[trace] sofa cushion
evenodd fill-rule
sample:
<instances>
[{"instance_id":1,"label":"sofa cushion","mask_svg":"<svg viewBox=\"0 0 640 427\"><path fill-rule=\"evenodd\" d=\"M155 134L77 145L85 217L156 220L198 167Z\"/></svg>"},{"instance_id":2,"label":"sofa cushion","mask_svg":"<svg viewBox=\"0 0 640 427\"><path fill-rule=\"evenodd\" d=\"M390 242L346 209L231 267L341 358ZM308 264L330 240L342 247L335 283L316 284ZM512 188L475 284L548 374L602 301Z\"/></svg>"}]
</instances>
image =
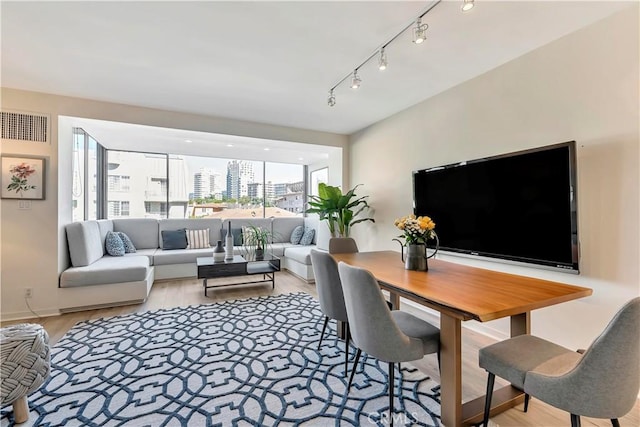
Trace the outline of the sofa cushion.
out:
<instances>
[{"instance_id":1,"label":"sofa cushion","mask_svg":"<svg viewBox=\"0 0 640 427\"><path fill-rule=\"evenodd\" d=\"M98 220L96 221L98 225L100 232L101 239L101 243L103 247L104 248L106 241L106 236L109 231L114 231L113 226L113 220L103 219L102 220Z\"/></svg>"},{"instance_id":2,"label":"sofa cushion","mask_svg":"<svg viewBox=\"0 0 640 427\"><path fill-rule=\"evenodd\" d=\"M312 249L316 249L316 246L292 246L284 249L284 256L290 259L306 265L311 265L310 253Z\"/></svg>"},{"instance_id":3,"label":"sofa cushion","mask_svg":"<svg viewBox=\"0 0 640 427\"><path fill-rule=\"evenodd\" d=\"M235 229L240 229L241 231L243 227L252 226L257 228L261 228L267 230L271 233L272 231L272 222L271 218L233 218L223 221L222 227L223 231L222 235L223 241L226 235L226 231L229 225L229 221L231 221L231 225L232 231ZM242 241L234 240L234 245L242 245ZM235 233L233 238L235 239Z\"/></svg>"},{"instance_id":4,"label":"sofa cushion","mask_svg":"<svg viewBox=\"0 0 640 427\"><path fill-rule=\"evenodd\" d=\"M300 245L307 246L312 244L315 236L315 230L311 228L306 228L302 237L300 240Z\"/></svg>"},{"instance_id":5,"label":"sofa cushion","mask_svg":"<svg viewBox=\"0 0 640 427\"><path fill-rule=\"evenodd\" d=\"M290 242L292 233L295 228L299 226L304 226L304 219L301 217L278 217L272 219L272 226L274 238L273 239L274 243L283 242Z\"/></svg>"},{"instance_id":6,"label":"sofa cushion","mask_svg":"<svg viewBox=\"0 0 640 427\"><path fill-rule=\"evenodd\" d=\"M79 267L71 267L63 272L60 279L60 287L72 287L105 284L141 281L145 280L150 271L149 260L146 256L135 256L117 257L105 256L95 262L87 266Z\"/></svg>"},{"instance_id":7,"label":"sofa cushion","mask_svg":"<svg viewBox=\"0 0 640 427\"><path fill-rule=\"evenodd\" d=\"M179 229L177 230L162 230L161 233L162 239L161 239L163 250L168 250L187 249L188 243L185 229Z\"/></svg>"},{"instance_id":8,"label":"sofa cushion","mask_svg":"<svg viewBox=\"0 0 640 427\"><path fill-rule=\"evenodd\" d=\"M138 250L134 253L125 253L125 257L138 256L146 256L149 260L149 265L154 265L154 256L156 252L161 250L157 249L144 249Z\"/></svg>"},{"instance_id":9,"label":"sofa cushion","mask_svg":"<svg viewBox=\"0 0 640 427\"><path fill-rule=\"evenodd\" d=\"M104 254L103 240L101 238L99 227L97 221L84 221L70 224L66 226L67 239L71 261L74 267L80 267L89 265L100 259Z\"/></svg>"},{"instance_id":10,"label":"sofa cushion","mask_svg":"<svg viewBox=\"0 0 640 427\"><path fill-rule=\"evenodd\" d=\"M301 225L295 227L291 234L290 239L290 243L296 245L300 244L300 240L301 240L304 234L304 227Z\"/></svg>"},{"instance_id":11,"label":"sofa cushion","mask_svg":"<svg viewBox=\"0 0 640 427\"><path fill-rule=\"evenodd\" d=\"M117 232L118 235L122 241L124 245L125 251L125 253L136 253L136 248L135 246L131 240L125 233L121 232Z\"/></svg>"},{"instance_id":12,"label":"sofa cushion","mask_svg":"<svg viewBox=\"0 0 640 427\"><path fill-rule=\"evenodd\" d=\"M201 229L209 229L209 242L215 242L220 239L220 230L222 227L222 220L219 218L194 218L182 219L170 218L168 219L162 219L158 221L158 229L157 233L159 241L159 247L163 249L161 238L161 232L164 230L176 230L181 228L194 230Z\"/></svg>"},{"instance_id":13,"label":"sofa cushion","mask_svg":"<svg viewBox=\"0 0 640 427\"><path fill-rule=\"evenodd\" d=\"M105 248L107 253L112 256L125 256L125 247L124 243L120 237L119 234L109 231L106 236L105 243Z\"/></svg>"},{"instance_id":14,"label":"sofa cushion","mask_svg":"<svg viewBox=\"0 0 640 427\"><path fill-rule=\"evenodd\" d=\"M126 219L113 219L113 231L126 233L134 244L137 249L155 249L159 247L158 219L150 218L130 218Z\"/></svg>"},{"instance_id":15,"label":"sofa cushion","mask_svg":"<svg viewBox=\"0 0 640 427\"><path fill-rule=\"evenodd\" d=\"M272 253L274 256L279 257L283 257L284 255L284 250L287 248L297 246L287 242L285 243L274 243L269 245L267 249L267 252Z\"/></svg>"},{"instance_id":16,"label":"sofa cushion","mask_svg":"<svg viewBox=\"0 0 640 427\"><path fill-rule=\"evenodd\" d=\"M193 249L210 248L210 229L187 229L186 231L188 246L189 249Z\"/></svg>"},{"instance_id":17,"label":"sofa cushion","mask_svg":"<svg viewBox=\"0 0 640 427\"><path fill-rule=\"evenodd\" d=\"M242 228L232 228L231 233L233 237L233 242L234 246L242 246L243 242L243 239ZM220 231L220 238L223 242L223 244L226 244L226 241L227 229L224 229Z\"/></svg>"},{"instance_id":18,"label":"sofa cushion","mask_svg":"<svg viewBox=\"0 0 640 427\"><path fill-rule=\"evenodd\" d=\"M157 250L154 256L154 266L164 265L179 264L191 263L195 264L198 257L204 257L213 256L213 252L214 248L209 248L205 249L188 249L166 250Z\"/></svg>"}]
</instances>

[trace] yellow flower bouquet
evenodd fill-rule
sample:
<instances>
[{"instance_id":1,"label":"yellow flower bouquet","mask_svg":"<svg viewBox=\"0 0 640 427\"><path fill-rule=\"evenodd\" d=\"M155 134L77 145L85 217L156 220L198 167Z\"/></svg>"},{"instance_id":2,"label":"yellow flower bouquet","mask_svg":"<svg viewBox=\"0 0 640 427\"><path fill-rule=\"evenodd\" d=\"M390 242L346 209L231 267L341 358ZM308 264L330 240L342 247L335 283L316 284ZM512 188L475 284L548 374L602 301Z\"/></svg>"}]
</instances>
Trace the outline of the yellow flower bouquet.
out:
<instances>
[{"instance_id":1,"label":"yellow flower bouquet","mask_svg":"<svg viewBox=\"0 0 640 427\"><path fill-rule=\"evenodd\" d=\"M410 215L405 217L397 218L393 224L404 233L397 237L405 238L405 245L418 244L426 244L427 240L437 238L435 231L435 223L429 216L420 216Z\"/></svg>"}]
</instances>

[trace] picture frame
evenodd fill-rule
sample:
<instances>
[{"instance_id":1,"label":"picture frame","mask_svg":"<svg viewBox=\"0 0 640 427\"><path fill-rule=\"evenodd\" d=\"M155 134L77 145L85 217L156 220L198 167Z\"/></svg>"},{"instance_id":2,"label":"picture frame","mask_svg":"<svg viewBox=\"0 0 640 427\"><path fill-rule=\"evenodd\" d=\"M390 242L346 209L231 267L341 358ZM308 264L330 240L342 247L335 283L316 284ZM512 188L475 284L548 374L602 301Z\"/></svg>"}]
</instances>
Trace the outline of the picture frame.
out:
<instances>
[{"instance_id":1,"label":"picture frame","mask_svg":"<svg viewBox=\"0 0 640 427\"><path fill-rule=\"evenodd\" d=\"M0 178L0 187L1 189L0 198L5 199L32 200L45 200L45 188L46 158L38 156L1 155Z\"/></svg>"}]
</instances>

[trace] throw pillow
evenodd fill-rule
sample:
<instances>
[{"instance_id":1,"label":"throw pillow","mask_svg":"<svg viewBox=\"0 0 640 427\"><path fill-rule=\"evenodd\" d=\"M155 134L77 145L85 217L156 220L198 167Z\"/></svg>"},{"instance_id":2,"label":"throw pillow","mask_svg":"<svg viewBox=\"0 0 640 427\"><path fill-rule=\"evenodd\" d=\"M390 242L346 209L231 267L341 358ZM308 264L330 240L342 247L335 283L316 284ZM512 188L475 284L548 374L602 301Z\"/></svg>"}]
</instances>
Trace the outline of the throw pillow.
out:
<instances>
[{"instance_id":1,"label":"throw pillow","mask_svg":"<svg viewBox=\"0 0 640 427\"><path fill-rule=\"evenodd\" d=\"M199 229L193 230L187 229L186 233L188 244L188 249L197 249L208 248L210 247L209 236L209 228L205 229Z\"/></svg>"},{"instance_id":2,"label":"throw pillow","mask_svg":"<svg viewBox=\"0 0 640 427\"><path fill-rule=\"evenodd\" d=\"M118 235L121 239L124 245L125 251L125 253L136 253L136 249L133 243L129 237L125 233L121 232L117 232Z\"/></svg>"},{"instance_id":3,"label":"throw pillow","mask_svg":"<svg viewBox=\"0 0 640 427\"><path fill-rule=\"evenodd\" d=\"M300 241L300 245L310 245L313 243L313 239L315 235L315 230L311 228L306 228L308 229L305 229L304 233Z\"/></svg>"},{"instance_id":4,"label":"throw pillow","mask_svg":"<svg viewBox=\"0 0 640 427\"><path fill-rule=\"evenodd\" d=\"M290 243L296 245L300 244L300 240L302 239L304 232L305 231L303 226L301 225L296 227L295 227L291 234L290 239Z\"/></svg>"},{"instance_id":5,"label":"throw pillow","mask_svg":"<svg viewBox=\"0 0 640 427\"><path fill-rule=\"evenodd\" d=\"M118 234L111 231L108 231L106 235L105 244L105 248L107 253L112 256L125 256L125 246L122 240Z\"/></svg>"},{"instance_id":6,"label":"throw pillow","mask_svg":"<svg viewBox=\"0 0 640 427\"><path fill-rule=\"evenodd\" d=\"M231 233L233 237L234 242L234 246L242 246L243 242L242 235L242 228L231 228ZM221 239L224 243L226 236L227 232L227 228L223 228L221 231Z\"/></svg>"},{"instance_id":7,"label":"throw pillow","mask_svg":"<svg viewBox=\"0 0 640 427\"><path fill-rule=\"evenodd\" d=\"M163 249L165 250L186 249L188 245L186 234L186 229L182 229L174 230L164 230L161 232L163 244Z\"/></svg>"}]
</instances>

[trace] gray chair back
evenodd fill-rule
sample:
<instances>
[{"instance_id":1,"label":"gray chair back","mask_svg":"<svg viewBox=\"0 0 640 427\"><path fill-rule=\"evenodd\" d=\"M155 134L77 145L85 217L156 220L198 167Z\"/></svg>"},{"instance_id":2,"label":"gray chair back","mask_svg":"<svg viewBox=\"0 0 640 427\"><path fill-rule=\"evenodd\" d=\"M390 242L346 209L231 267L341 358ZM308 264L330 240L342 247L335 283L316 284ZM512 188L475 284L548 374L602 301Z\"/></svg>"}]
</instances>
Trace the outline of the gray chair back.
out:
<instances>
[{"instance_id":1,"label":"gray chair back","mask_svg":"<svg viewBox=\"0 0 640 427\"><path fill-rule=\"evenodd\" d=\"M589 347L575 367L567 372L556 375L541 365L540 369L548 372L539 372L538 368L526 374L525 391L532 389L531 395L571 413L588 417L613 419L623 416L633 408L640 388L640 296L624 305L610 322L606 328Z\"/></svg>"},{"instance_id":2,"label":"gray chair back","mask_svg":"<svg viewBox=\"0 0 640 427\"><path fill-rule=\"evenodd\" d=\"M344 322L347 322L347 315L340 276L339 276L337 263L329 253L312 249L310 254L321 310L329 318Z\"/></svg>"},{"instance_id":3,"label":"gray chair back","mask_svg":"<svg viewBox=\"0 0 640 427\"><path fill-rule=\"evenodd\" d=\"M355 253L359 252L357 245L354 239L346 237L348 238L330 238L328 251L332 254L347 253Z\"/></svg>"},{"instance_id":4,"label":"gray chair back","mask_svg":"<svg viewBox=\"0 0 640 427\"><path fill-rule=\"evenodd\" d=\"M397 362L421 359L424 355L422 341L416 338L409 337L400 330L392 317L384 297L374 276L368 271L340 262L338 266L344 294L347 313L353 341L359 349L384 362Z\"/></svg>"}]
</instances>

